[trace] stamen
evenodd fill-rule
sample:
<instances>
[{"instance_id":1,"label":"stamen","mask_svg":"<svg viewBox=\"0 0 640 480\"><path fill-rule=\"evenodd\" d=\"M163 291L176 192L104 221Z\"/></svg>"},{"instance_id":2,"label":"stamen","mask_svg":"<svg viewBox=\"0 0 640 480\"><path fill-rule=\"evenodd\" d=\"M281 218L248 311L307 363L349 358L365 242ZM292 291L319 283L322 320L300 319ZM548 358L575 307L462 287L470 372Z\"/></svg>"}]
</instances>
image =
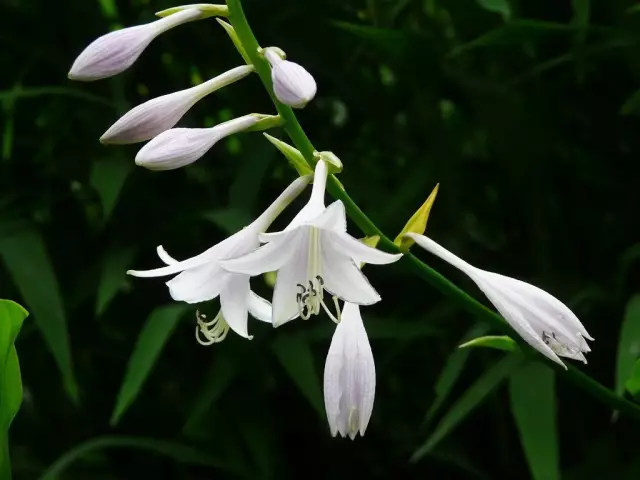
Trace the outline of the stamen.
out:
<instances>
[{"instance_id":1,"label":"stamen","mask_svg":"<svg viewBox=\"0 0 640 480\"><path fill-rule=\"evenodd\" d=\"M351 436L355 436L358 432L358 412L356 406L350 406L347 422L347 428Z\"/></svg>"},{"instance_id":2,"label":"stamen","mask_svg":"<svg viewBox=\"0 0 640 480\"><path fill-rule=\"evenodd\" d=\"M553 352L560 356L577 359L582 359L581 354L579 348L574 347L567 344L559 340L556 336L556 332L547 333L546 331L542 331L542 338L543 342L549 346Z\"/></svg>"},{"instance_id":3,"label":"stamen","mask_svg":"<svg viewBox=\"0 0 640 480\"><path fill-rule=\"evenodd\" d=\"M330 311L324 301L324 279L318 274L313 280L309 280L309 285L308 289L300 283L296 285L302 290L296 294L296 299L300 316L303 320L307 320L313 315L318 315L323 308L334 323L340 323L340 310L337 297L333 297L334 304L336 309L335 315Z\"/></svg>"},{"instance_id":4,"label":"stamen","mask_svg":"<svg viewBox=\"0 0 640 480\"><path fill-rule=\"evenodd\" d=\"M229 326L220 311L212 321L206 321L206 315L196 311L197 326L195 332L196 339L201 345L206 346L221 342L226 338L229 330Z\"/></svg>"}]
</instances>

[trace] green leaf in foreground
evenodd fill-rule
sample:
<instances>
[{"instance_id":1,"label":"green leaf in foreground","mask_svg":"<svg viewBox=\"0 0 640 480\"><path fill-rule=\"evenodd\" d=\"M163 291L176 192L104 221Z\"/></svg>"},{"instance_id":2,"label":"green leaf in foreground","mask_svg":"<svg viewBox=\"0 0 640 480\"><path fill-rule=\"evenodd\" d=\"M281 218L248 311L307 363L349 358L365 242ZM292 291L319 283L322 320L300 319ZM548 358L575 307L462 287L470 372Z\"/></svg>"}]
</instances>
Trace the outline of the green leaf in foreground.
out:
<instances>
[{"instance_id":1,"label":"green leaf in foreground","mask_svg":"<svg viewBox=\"0 0 640 480\"><path fill-rule=\"evenodd\" d=\"M429 437L414 453L411 458L411 462L417 462L433 449L436 445L448 435L477 407L485 400L487 396L497 388L503 380L507 378L522 361L522 355L510 354L499 361L481 375L479 379L474 382L443 417Z\"/></svg>"},{"instance_id":2,"label":"green leaf in foreground","mask_svg":"<svg viewBox=\"0 0 640 480\"><path fill-rule=\"evenodd\" d=\"M134 402L157 360L162 350L182 315L192 307L186 304L171 304L155 309L148 318L144 327L138 338L127 367L124 380L122 384L110 422L112 426L116 425L129 406Z\"/></svg>"},{"instance_id":3,"label":"green leaf in foreground","mask_svg":"<svg viewBox=\"0 0 640 480\"><path fill-rule=\"evenodd\" d=\"M11 478L11 470L8 443L8 433L10 426L22 403L22 383L17 353L14 344L15 340L28 313L19 305L9 300L0 300L0 478L8 480Z\"/></svg>"},{"instance_id":4,"label":"green leaf in foreground","mask_svg":"<svg viewBox=\"0 0 640 480\"><path fill-rule=\"evenodd\" d=\"M0 257L6 266L23 298L33 315L34 320L42 334L49 349L53 355L62 374L65 389L70 398L74 401L78 401L78 388L73 371L67 321L57 280L43 240L39 232L31 228L23 228L18 230L14 230L4 236L0 237Z\"/></svg>"},{"instance_id":5,"label":"green leaf in foreground","mask_svg":"<svg viewBox=\"0 0 640 480\"><path fill-rule=\"evenodd\" d=\"M556 423L555 373L542 363L530 362L525 364L511 375L509 385L511 408L529 466L533 480L556 480L560 478L558 437Z\"/></svg>"},{"instance_id":6,"label":"green leaf in foreground","mask_svg":"<svg viewBox=\"0 0 640 480\"><path fill-rule=\"evenodd\" d=\"M625 382L631 377L634 366L640 355L640 295L634 295L628 302L626 307L621 329L618 345L616 368L616 394L623 395L625 388Z\"/></svg>"},{"instance_id":7,"label":"green leaf in foreground","mask_svg":"<svg viewBox=\"0 0 640 480\"><path fill-rule=\"evenodd\" d=\"M631 377L625 382L625 386L627 390L632 396L636 397L640 396L640 359L636 361Z\"/></svg>"}]
</instances>

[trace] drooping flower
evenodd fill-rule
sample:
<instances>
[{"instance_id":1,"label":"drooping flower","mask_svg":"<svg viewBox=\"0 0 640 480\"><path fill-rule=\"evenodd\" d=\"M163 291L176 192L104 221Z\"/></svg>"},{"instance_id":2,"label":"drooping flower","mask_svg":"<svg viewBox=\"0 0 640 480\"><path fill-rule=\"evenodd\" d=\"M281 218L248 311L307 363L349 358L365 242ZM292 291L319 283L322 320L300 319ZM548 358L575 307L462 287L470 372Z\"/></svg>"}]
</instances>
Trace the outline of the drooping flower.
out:
<instances>
[{"instance_id":1,"label":"drooping flower","mask_svg":"<svg viewBox=\"0 0 640 480\"><path fill-rule=\"evenodd\" d=\"M191 164L200 158L220 140L228 136L245 130L255 125L260 119L261 115L246 115L228 121L209 128L175 128L164 131L142 147L135 159L136 164L152 170L173 170Z\"/></svg>"},{"instance_id":2,"label":"drooping flower","mask_svg":"<svg viewBox=\"0 0 640 480\"><path fill-rule=\"evenodd\" d=\"M270 64L272 68L272 79L274 92L279 101L286 105L297 108L301 108L314 98L317 90L316 82L311 74L301 66L293 62L288 61L283 58L282 51L272 47L264 49L264 56Z\"/></svg>"},{"instance_id":3,"label":"drooping flower","mask_svg":"<svg viewBox=\"0 0 640 480\"><path fill-rule=\"evenodd\" d=\"M113 76L127 69L133 64L148 45L159 35L176 26L201 18L202 13L199 8L194 7L176 13L147 24L126 28L105 34L92 42L75 60L68 74L69 79L83 81L93 81Z\"/></svg>"},{"instance_id":4,"label":"drooping flower","mask_svg":"<svg viewBox=\"0 0 640 480\"><path fill-rule=\"evenodd\" d=\"M560 301L548 293L533 285L516 279L476 268L453 254L440 245L425 236L409 233L407 235L423 248L443 259L469 276L485 294L516 332L530 345L552 360L567 368L559 357L563 357L580 360L586 363L585 353L591 351L585 339L594 340L573 312Z\"/></svg>"},{"instance_id":5,"label":"drooping flower","mask_svg":"<svg viewBox=\"0 0 640 480\"><path fill-rule=\"evenodd\" d=\"M162 247L158 247L158 256L168 266L146 271L127 271L128 274L139 277L155 277L179 274L167 282L171 296L175 300L193 304L213 300L220 295L221 313L210 322L203 316L198 316L200 332L211 344L224 339L229 327L244 338L250 338L247 328L247 313L263 321L271 321L271 310L268 302L250 291L249 275L229 272L221 267L221 260L253 251L259 244L259 233L265 231L271 223L292 200L297 197L310 181L310 176L297 178L252 224L198 255L183 261L176 261L166 253Z\"/></svg>"},{"instance_id":6,"label":"drooping flower","mask_svg":"<svg viewBox=\"0 0 640 480\"><path fill-rule=\"evenodd\" d=\"M197 86L155 98L135 107L124 115L105 132L100 139L103 144L126 144L146 141L173 127L194 104L209 94L243 78L254 70L252 66L244 65L230 70Z\"/></svg>"},{"instance_id":7,"label":"drooping flower","mask_svg":"<svg viewBox=\"0 0 640 480\"><path fill-rule=\"evenodd\" d=\"M374 359L358 305L345 303L342 312L341 319L335 330L327 356L324 373L324 401L331 434L335 437L338 433L343 437L349 436L353 440L357 434L364 435L372 412L375 394L376 378Z\"/></svg>"},{"instance_id":8,"label":"drooping flower","mask_svg":"<svg viewBox=\"0 0 640 480\"><path fill-rule=\"evenodd\" d=\"M373 304L381 299L357 266L362 262L377 264L387 264L398 260L401 255L388 254L365 245L346 233L346 219L344 206L340 200L325 208L324 197L328 171L325 161L319 161L315 169L313 190L309 201L282 232L260 235L260 240L267 243L253 252L222 262L224 269L253 276L270 271L278 271L273 297L273 325L277 327L299 316L306 319L324 309L332 316L324 301L324 290L345 301L361 305Z\"/></svg>"}]
</instances>

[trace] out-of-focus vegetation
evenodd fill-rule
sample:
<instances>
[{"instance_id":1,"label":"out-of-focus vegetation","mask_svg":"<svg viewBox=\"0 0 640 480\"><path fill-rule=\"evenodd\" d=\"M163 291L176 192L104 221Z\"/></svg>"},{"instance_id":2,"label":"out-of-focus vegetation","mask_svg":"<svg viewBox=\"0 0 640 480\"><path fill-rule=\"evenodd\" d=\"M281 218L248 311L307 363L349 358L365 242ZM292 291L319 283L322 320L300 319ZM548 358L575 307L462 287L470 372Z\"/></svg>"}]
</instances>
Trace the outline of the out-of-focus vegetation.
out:
<instances>
[{"instance_id":1,"label":"out-of-focus vegetation","mask_svg":"<svg viewBox=\"0 0 640 480\"><path fill-rule=\"evenodd\" d=\"M73 60L90 41L111 29L151 21L154 12L173 5L167 1L65 0L3 0L0 15L0 297L20 301L32 314L17 340L25 399L9 433L14 479L268 478L434 478L637 479L640 475L638 423L612 411L539 364L524 364L491 349L456 349L460 343L490 331L398 264L366 271L384 301L362 311L376 360L378 383L374 413L365 437L354 442L330 438L322 404L321 374L333 327L325 317L293 322L275 330L258 322L251 323L252 342L230 335L224 343L206 348L194 342L194 307L172 303L163 281L125 278L126 269L159 266L154 247L161 243L180 259L200 252L249 222L294 176L283 156L258 133L230 137L194 165L181 170L155 173L133 167L137 146L103 147L97 139L131 105L201 82L242 62L225 33L212 19L182 26L155 40L132 69L114 79L88 84L71 83L65 76ZM393 239L438 182L441 187L429 218L429 234L473 264L535 283L568 303L596 339L584 372L623 395L639 394L638 381L629 381L640 353L639 257L640 147L640 9L631 0L357 0L245 0L244 9L261 44L279 46L316 76L320 93L298 116L318 148L336 152L346 166L339 179L369 216ZM274 113L259 79L252 77L205 98L180 124L203 127L249 112ZM481 299L478 290L456 270L420 251L420 256ZM269 284L260 277L252 283L269 298ZM200 307L208 314L218 311L214 303Z\"/></svg>"}]
</instances>

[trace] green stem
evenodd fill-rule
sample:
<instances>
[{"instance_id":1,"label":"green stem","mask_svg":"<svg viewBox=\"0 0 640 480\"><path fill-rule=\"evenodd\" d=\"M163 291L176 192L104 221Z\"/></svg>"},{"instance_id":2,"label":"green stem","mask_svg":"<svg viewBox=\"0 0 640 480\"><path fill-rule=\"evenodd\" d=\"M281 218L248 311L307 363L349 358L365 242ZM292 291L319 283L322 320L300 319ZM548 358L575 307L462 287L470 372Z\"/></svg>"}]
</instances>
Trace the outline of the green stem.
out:
<instances>
[{"instance_id":1,"label":"green stem","mask_svg":"<svg viewBox=\"0 0 640 480\"><path fill-rule=\"evenodd\" d=\"M259 45L250 27L243 10L240 0L227 0L230 14L229 19L284 123L284 128L291 140L311 166L315 161L313 155L316 150L299 123L293 110L279 101L274 94L269 63L259 54ZM467 294L446 278L411 254L403 251L404 262L420 277L474 315L504 331L513 334L511 327L505 322L503 318ZM524 350L534 355L538 361L542 361L583 390L603 403L640 420L640 406L626 400L571 365L565 370L539 353L528 345L516 334L514 338ZM399 248L375 225L340 186L334 176L329 177L326 188L333 197L342 201L349 216L366 235L377 235L381 238L379 244L385 251L400 252Z\"/></svg>"}]
</instances>

